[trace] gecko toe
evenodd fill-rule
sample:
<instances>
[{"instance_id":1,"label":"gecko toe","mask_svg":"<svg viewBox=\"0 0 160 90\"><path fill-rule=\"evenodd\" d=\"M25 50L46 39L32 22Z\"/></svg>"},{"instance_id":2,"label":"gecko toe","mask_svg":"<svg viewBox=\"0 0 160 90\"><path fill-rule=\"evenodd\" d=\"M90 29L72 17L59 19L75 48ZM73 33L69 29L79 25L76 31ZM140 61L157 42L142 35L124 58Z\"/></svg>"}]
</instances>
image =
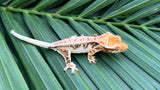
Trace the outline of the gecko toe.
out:
<instances>
[{"instance_id":1,"label":"gecko toe","mask_svg":"<svg viewBox=\"0 0 160 90\"><path fill-rule=\"evenodd\" d=\"M98 64L96 63L97 59L95 59L91 61L95 64Z\"/></svg>"},{"instance_id":2,"label":"gecko toe","mask_svg":"<svg viewBox=\"0 0 160 90\"><path fill-rule=\"evenodd\" d=\"M75 74L75 71L72 71L72 74Z\"/></svg>"},{"instance_id":3,"label":"gecko toe","mask_svg":"<svg viewBox=\"0 0 160 90\"><path fill-rule=\"evenodd\" d=\"M80 70L76 68L76 71L78 71Z\"/></svg>"},{"instance_id":4,"label":"gecko toe","mask_svg":"<svg viewBox=\"0 0 160 90\"><path fill-rule=\"evenodd\" d=\"M70 73L75 74L75 70L78 71L80 70L76 68L71 68L72 70L72 72Z\"/></svg>"},{"instance_id":5,"label":"gecko toe","mask_svg":"<svg viewBox=\"0 0 160 90\"><path fill-rule=\"evenodd\" d=\"M65 66L64 71L67 71L68 68L66 67Z\"/></svg>"},{"instance_id":6,"label":"gecko toe","mask_svg":"<svg viewBox=\"0 0 160 90\"><path fill-rule=\"evenodd\" d=\"M80 70L78 69L77 69L75 64L72 62L70 63L68 63L66 67L65 66L64 71L68 71L67 70L69 67L71 69L71 73L74 74L75 74L75 70L78 71Z\"/></svg>"},{"instance_id":7,"label":"gecko toe","mask_svg":"<svg viewBox=\"0 0 160 90\"><path fill-rule=\"evenodd\" d=\"M92 61L95 65L97 61L97 59L95 59L95 56L91 56L93 57L89 58L89 62L91 65Z\"/></svg>"},{"instance_id":8,"label":"gecko toe","mask_svg":"<svg viewBox=\"0 0 160 90\"><path fill-rule=\"evenodd\" d=\"M97 59L92 59L94 60L89 60L90 65L91 63L98 64L96 63Z\"/></svg>"}]
</instances>

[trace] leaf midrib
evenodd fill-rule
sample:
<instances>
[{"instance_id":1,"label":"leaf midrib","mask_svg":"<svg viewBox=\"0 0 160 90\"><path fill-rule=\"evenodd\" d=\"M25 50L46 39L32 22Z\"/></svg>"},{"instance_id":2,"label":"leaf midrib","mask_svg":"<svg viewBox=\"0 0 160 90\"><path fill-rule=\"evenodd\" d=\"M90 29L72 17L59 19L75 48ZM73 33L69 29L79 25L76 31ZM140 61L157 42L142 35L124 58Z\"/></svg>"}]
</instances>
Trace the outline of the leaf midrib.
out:
<instances>
[{"instance_id":1,"label":"leaf midrib","mask_svg":"<svg viewBox=\"0 0 160 90\"><path fill-rule=\"evenodd\" d=\"M72 19L76 21L88 22L87 23L90 21L94 22L95 23L103 24L107 24L108 22L109 21L103 21L99 19L98 20L96 19L97 20L93 19L80 18L78 17L68 16L60 15L56 13L44 12L39 12L34 10L24 9L17 8L9 7L0 6L0 10L6 10L14 12L16 12L25 13L23 12L36 15L49 16L51 16L57 18L64 19L68 19L66 20ZM149 27L144 25L138 25L125 23L119 22L109 22L110 23L116 26L123 26L127 25L131 27L143 29L143 28L147 28L147 29L156 31L160 31L160 28L153 27Z\"/></svg>"}]
</instances>

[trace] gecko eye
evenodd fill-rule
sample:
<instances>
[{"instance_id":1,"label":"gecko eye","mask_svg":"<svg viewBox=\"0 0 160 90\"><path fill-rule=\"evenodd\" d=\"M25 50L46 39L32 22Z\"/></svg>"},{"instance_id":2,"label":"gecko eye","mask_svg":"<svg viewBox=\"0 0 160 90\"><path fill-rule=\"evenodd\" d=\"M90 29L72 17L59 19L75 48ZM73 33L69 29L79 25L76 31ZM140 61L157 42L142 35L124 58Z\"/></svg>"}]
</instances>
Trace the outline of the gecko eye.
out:
<instances>
[{"instance_id":1,"label":"gecko eye","mask_svg":"<svg viewBox=\"0 0 160 90\"><path fill-rule=\"evenodd\" d=\"M120 48L120 46L117 46L115 49L117 52Z\"/></svg>"},{"instance_id":2,"label":"gecko eye","mask_svg":"<svg viewBox=\"0 0 160 90\"><path fill-rule=\"evenodd\" d=\"M120 45L116 46L114 51L119 51L120 50L120 46L118 46Z\"/></svg>"}]
</instances>

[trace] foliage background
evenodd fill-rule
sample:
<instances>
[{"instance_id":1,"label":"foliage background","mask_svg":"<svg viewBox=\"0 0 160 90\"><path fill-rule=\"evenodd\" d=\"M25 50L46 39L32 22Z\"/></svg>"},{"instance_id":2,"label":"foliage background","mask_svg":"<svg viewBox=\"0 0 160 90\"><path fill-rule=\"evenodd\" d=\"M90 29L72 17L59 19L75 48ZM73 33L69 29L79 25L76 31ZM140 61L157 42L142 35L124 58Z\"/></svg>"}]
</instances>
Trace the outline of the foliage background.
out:
<instances>
[{"instance_id":1,"label":"foliage background","mask_svg":"<svg viewBox=\"0 0 160 90\"><path fill-rule=\"evenodd\" d=\"M160 0L72 0L68 1L64 0L1 0L0 3L0 65L0 89L5 90L16 89L87 89L113 89L117 90L122 89L146 89L151 90L156 89L160 89L160 41L160 27L160 12L159 14L160 6ZM77 66L80 71L75 73L75 75L71 75L71 71L63 72L63 68L65 67L65 62L63 58L58 53L51 50L40 48L21 41L10 35L10 30L13 29L20 34L40 40L48 42L52 42L66 38L73 35L77 35L78 36L82 34L89 36L96 34L100 35L106 32L112 32L113 34L117 34L121 36L123 41L129 45L128 51L121 53L112 54L108 54L101 52L96 54L96 57L98 60L97 64L89 64L87 58L87 54L72 55L72 60Z\"/></svg>"}]
</instances>

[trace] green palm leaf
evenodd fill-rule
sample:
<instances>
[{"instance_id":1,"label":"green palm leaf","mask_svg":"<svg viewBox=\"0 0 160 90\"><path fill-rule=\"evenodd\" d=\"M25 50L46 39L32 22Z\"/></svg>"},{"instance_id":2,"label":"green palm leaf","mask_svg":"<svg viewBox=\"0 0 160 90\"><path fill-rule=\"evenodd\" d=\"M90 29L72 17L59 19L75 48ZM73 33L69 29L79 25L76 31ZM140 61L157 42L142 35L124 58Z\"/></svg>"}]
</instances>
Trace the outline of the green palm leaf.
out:
<instances>
[{"instance_id":1,"label":"green palm leaf","mask_svg":"<svg viewBox=\"0 0 160 90\"><path fill-rule=\"evenodd\" d=\"M123 89L127 90L132 89L147 89L149 90L160 89L160 59L159 55L160 51L160 27L159 29L160 15L159 11L160 5L160 0L94 0L72 0L68 1L62 0L40 0L42 1L34 0L2 0L0 3L0 44L0 72L0 89L70 89L104 89L108 90L112 89L116 90ZM9 30L13 29L17 32L25 36L37 39L42 41L51 42L57 41L75 35L79 36L83 34L87 36L91 36L94 34L100 35L106 32L110 32L121 36L123 41L128 44L129 48L126 52L113 54L108 54L101 52L96 54L96 57L98 60L97 64L88 64L87 54L72 55L72 60L77 66L80 71L75 73L73 76L70 69L63 73L63 69L65 66L65 61L61 55L54 51L34 46L25 42L19 40L11 35Z\"/></svg>"},{"instance_id":2,"label":"green palm leaf","mask_svg":"<svg viewBox=\"0 0 160 90\"><path fill-rule=\"evenodd\" d=\"M28 88L26 82L24 80L24 78L23 78L21 73L17 65L16 64L16 63L7 45L1 32L0 34L0 43L1 41L0 48L1 48L0 55L0 68L1 74L0 81L1 81L0 85L0 89L22 89L27 90Z\"/></svg>"}]
</instances>

